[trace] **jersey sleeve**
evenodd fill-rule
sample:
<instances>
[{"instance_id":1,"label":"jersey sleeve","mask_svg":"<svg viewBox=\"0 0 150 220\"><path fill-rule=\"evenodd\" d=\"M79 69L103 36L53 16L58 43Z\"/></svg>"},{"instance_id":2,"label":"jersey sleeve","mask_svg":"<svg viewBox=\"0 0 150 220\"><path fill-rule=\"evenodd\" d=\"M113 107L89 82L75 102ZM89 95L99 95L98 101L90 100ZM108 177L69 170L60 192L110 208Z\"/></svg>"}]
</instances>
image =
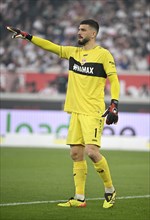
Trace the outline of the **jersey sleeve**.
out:
<instances>
[{"instance_id":1,"label":"jersey sleeve","mask_svg":"<svg viewBox=\"0 0 150 220\"><path fill-rule=\"evenodd\" d=\"M105 51L106 53L104 57L104 63L103 63L105 71L108 77L110 83L110 87L111 99L114 99L119 100L120 88L120 84L118 79L116 67L114 59L111 53L107 50Z\"/></svg>"},{"instance_id":2,"label":"jersey sleeve","mask_svg":"<svg viewBox=\"0 0 150 220\"><path fill-rule=\"evenodd\" d=\"M52 42L48 40L43 39L39 37L33 36L31 40L31 42L37 46L38 46L43 49L51 52L56 54L60 56L61 52L61 46L53 43L54 42Z\"/></svg>"},{"instance_id":3,"label":"jersey sleeve","mask_svg":"<svg viewBox=\"0 0 150 220\"><path fill-rule=\"evenodd\" d=\"M43 49L51 52L56 54L62 58L69 59L71 55L75 49L75 47L69 46L62 46L54 43L50 41L39 37L33 36L31 40L32 43L39 47Z\"/></svg>"},{"instance_id":4,"label":"jersey sleeve","mask_svg":"<svg viewBox=\"0 0 150 220\"><path fill-rule=\"evenodd\" d=\"M75 49L76 51L76 47L70 46L61 46L61 50L60 55L61 58L69 59L71 55L71 53L72 55Z\"/></svg>"},{"instance_id":5,"label":"jersey sleeve","mask_svg":"<svg viewBox=\"0 0 150 220\"><path fill-rule=\"evenodd\" d=\"M110 87L111 99L114 99L119 100L120 92L120 85L117 74L116 75L112 75L108 76L109 81L110 83Z\"/></svg>"},{"instance_id":6,"label":"jersey sleeve","mask_svg":"<svg viewBox=\"0 0 150 220\"><path fill-rule=\"evenodd\" d=\"M108 79L110 83L110 89L111 99L114 99L119 100L120 88L120 84L118 78L115 62L113 57L111 53L107 50L105 50L105 53L103 63L104 68L106 73L108 77Z\"/></svg>"},{"instance_id":7,"label":"jersey sleeve","mask_svg":"<svg viewBox=\"0 0 150 220\"><path fill-rule=\"evenodd\" d=\"M106 52L104 58L103 64L105 71L107 75L108 76L112 75L117 74L116 67L114 59L112 55L109 51L106 50Z\"/></svg>"}]
</instances>

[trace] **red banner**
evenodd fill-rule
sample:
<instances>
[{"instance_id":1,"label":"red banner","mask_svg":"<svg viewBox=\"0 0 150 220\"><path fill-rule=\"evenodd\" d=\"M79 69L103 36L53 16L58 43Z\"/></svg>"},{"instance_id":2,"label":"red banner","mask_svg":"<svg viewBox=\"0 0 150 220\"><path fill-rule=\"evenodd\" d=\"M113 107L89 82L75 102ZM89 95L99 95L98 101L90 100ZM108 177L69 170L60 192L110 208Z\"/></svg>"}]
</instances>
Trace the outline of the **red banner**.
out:
<instances>
[{"instance_id":1,"label":"red banner","mask_svg":"<svg viewBox=\"0 0 150 220\"><path fill-rule=\"evenodd\" d=\"M121 88L121 94L124 95L130 95L131 92L136 93L136 90L143 88L146 90L149 90L150 88L150 79L149 75L137 75L131 73L131 75L119 75L120 84ZM34 83L36 86L36 88L38 91L46 87L47 83L50 82L55 81L60 75L53 73L49 74L31 73L26 73L25 75L25 79L26 85ZM106 87L109 92L109 83L107 80L107 85ZM66 74L65 76L67 76Z\"/></svg>"}]
</instances>

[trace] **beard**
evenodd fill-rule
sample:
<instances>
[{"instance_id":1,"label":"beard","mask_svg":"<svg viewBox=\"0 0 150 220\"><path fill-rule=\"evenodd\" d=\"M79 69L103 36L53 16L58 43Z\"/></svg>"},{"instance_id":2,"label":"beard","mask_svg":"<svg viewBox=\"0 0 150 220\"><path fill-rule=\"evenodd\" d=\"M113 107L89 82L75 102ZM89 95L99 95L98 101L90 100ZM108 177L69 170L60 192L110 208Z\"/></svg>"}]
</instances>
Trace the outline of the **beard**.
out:
<instances>
[{"instance_id":1,"label":"beard","mask_svg":"<svg viewBox=\"0 0 150 220\"><path fill-rule=\"evenodd\" d=\"M89 42L89 38L85 38L82 40L83 39L79 40L81 39L78 40L78 44L84 46Z\"/></svg>"}]
</instances>

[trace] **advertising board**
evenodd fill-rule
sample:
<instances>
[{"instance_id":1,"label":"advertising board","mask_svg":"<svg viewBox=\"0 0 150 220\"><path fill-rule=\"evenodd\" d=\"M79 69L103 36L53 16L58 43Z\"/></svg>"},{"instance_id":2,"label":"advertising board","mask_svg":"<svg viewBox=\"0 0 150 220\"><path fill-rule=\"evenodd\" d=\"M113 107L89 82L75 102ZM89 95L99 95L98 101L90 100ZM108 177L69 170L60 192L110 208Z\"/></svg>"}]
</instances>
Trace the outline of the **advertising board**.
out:
<instances>
[{"instance_id":1,"label":"advertising board","mask_svg":"<svg viewBox=\"0 0 150 220\"><path fill-rule=\"evenodd\" d=\"M5 110L1 109L0 112L0 135L4 136L9 133L29 134L55 134L59 137L66 137L70 118L70 115L62 111L32 110ZM127 136L136 136L149 137L150 125L150 115L147 113L119 113L119 120L117 125L111 125L109 126L105 125L103 135L109 135L114 136L112 135Z\"/></svg>"}]
</instances>

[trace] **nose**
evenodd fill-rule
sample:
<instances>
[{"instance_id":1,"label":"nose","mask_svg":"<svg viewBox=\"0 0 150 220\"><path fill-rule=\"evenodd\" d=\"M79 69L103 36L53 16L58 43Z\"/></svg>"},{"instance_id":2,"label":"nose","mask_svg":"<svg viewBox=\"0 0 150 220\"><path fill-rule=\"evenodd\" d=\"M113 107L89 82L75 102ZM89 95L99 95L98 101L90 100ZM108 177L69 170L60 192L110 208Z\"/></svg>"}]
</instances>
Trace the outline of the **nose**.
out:
<instances>
[{"instance_id":1,"label":"nose","mask_svg":"<svg viewBox=\"0 0 150 220\"><path fill-rule=\"evenodd\" d=\"M78 32L78 36L81 32L81 31L79 28Z\"/></svg>"}]
</instances>

